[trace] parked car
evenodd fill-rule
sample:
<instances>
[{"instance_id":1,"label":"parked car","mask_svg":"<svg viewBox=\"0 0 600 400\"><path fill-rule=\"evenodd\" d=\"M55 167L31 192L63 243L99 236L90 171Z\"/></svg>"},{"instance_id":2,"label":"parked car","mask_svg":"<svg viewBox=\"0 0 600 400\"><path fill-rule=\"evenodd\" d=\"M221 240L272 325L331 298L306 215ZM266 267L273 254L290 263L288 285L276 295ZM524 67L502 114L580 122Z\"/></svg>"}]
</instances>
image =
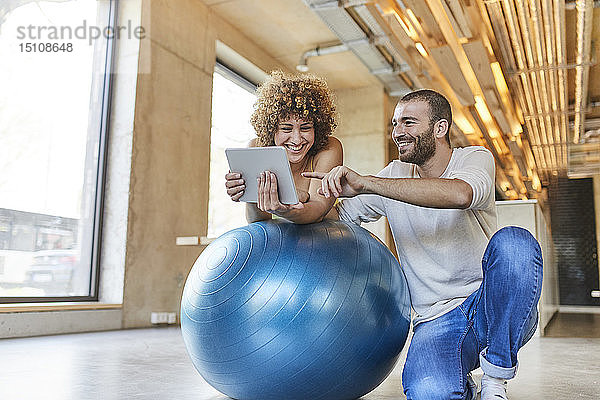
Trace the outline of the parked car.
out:
<instances>
[{"instance_id":1,"label":"parked car","mask_svg":"<svg viewBox=\"0 0 600 400\"><path fill-rule=\"evenodd\" d=\"M25 283L37 287L42 287L46 286L55 287L60 286L66 290L70 289L74 272L79 262L79 250L75 249L56 249L52 250L43 250L35 252L33 257L33 261L26 271Z\"/></svg>"}]
</instances>

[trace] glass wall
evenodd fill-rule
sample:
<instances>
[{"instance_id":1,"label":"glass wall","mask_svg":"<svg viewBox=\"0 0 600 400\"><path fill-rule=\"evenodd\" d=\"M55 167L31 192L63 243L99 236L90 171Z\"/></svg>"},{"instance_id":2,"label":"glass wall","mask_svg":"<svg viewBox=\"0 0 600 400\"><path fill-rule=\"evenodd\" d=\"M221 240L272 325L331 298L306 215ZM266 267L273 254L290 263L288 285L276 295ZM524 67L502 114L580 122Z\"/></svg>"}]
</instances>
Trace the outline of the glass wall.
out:
<instances>
[{"instance_id":1,"label":"glass wall","mask_svg":"<svg viewBox=\"0 0 600 400\"><path fill-rule=\"evenodd\" d=\"M115 2L107 0L25 1L8 2L0 10L0 135L0 302L92 299L96 297L96 272L104 149L109 87L107 69L111 61L111 35L95 30L112 26Z\"/></svg>"}]
</instances>

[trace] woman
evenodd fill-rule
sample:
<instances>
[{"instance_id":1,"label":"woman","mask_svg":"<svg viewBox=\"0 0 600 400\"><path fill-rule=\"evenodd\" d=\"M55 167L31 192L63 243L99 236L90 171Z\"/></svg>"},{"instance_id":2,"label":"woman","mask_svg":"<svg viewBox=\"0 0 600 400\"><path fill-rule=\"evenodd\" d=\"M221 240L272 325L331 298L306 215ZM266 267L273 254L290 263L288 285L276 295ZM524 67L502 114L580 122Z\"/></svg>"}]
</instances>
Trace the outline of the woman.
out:
<instances>
[{"instance_id":1,"label":"woman","mask_svg":"<svg viewBox=\"0 0 600 400\"><path fill-rule=\"evenodd\" d=\"M300 202L294 205L286 205L279 202L276 175L267 171L263 172L258 181L258 203L246 203L246 217L249 223L270 219L275 215L300 224L310 223L320 221L327 216L336 200L316 194L321 185L319 181L306 178L300 175L304 172L328 172L334 167L343 164L343 152L341 142L331 135L337 126L337 115L333 97L325 81L314 76L308 75L292 76L276 70L258 90L258 96L251 122L258 136L250 142L250 147L283 146L286 151ZM229 172L226 176L226 191L233 201L238 201L245 189L245 183L240 174Z\"/></svg>"}]
</instances>

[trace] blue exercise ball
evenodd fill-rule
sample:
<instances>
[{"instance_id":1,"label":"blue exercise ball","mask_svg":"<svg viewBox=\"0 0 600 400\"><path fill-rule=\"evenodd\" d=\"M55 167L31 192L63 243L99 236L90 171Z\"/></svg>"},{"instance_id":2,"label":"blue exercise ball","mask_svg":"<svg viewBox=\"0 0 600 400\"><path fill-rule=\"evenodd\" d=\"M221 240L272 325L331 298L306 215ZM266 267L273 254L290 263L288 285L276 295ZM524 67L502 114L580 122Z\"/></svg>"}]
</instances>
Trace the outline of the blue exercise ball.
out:
<instances>
[{"instance_id":1,"label":"blue exercise ball","mask_svg":"<svg viewBox=\"0 0 600 400\"><path fill-rule=\"evenodd\" d=\"M306 225L298 225L279 220L255 223L226 233L211 243L197 259L186 281L181 304L181 325L184 342L195 367L204 379L217 390L234 399L246 400L355 399L369 392L379 385L391 372L405 343L409 331L410 309L409 293L405 278L396 259L386 247L366 230L354 224L337 221Z\"/></svg>"}]
</instances>

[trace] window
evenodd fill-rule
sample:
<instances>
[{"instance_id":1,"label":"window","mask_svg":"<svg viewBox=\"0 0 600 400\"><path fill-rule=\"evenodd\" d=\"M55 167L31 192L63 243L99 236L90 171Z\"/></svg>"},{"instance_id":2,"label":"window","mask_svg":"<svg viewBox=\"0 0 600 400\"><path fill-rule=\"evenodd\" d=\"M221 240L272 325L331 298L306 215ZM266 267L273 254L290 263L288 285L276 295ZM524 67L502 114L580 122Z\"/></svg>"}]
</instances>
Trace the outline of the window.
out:
<instances>
[{"instance_id":1,"label":"window","mask_svg":"<svg viewBox=\"0 0 600 400\"><path fill-rule=\"evenodd\" d=\"M244 203L236 203L231 201L225 190L225 175L229 169L224 150L231 147L247 147L250 140L256 136L250 122L250 118L253 111L253 105L256 100L256 86L221 64L217 63L213 77L212 114L210 164L209 214L208 223L208 238L214 238L234 228L246 225Z\"/></svg>"},{"instance_id":2,"label":"window","mask_svg":"<svg viewBox=\"0 0 600 400\"><path fill-rule=\"evenodd\" d=\"M115 0L64 0L60 2L27 0L9 3L0 10L0 109L0 302L71 300L92 300L97 298L97 275L102 185L104 162L105 137L108 108L112 40L108 34L100 34L99 30L114 26Z\"/></svg>"}]
</instances>

